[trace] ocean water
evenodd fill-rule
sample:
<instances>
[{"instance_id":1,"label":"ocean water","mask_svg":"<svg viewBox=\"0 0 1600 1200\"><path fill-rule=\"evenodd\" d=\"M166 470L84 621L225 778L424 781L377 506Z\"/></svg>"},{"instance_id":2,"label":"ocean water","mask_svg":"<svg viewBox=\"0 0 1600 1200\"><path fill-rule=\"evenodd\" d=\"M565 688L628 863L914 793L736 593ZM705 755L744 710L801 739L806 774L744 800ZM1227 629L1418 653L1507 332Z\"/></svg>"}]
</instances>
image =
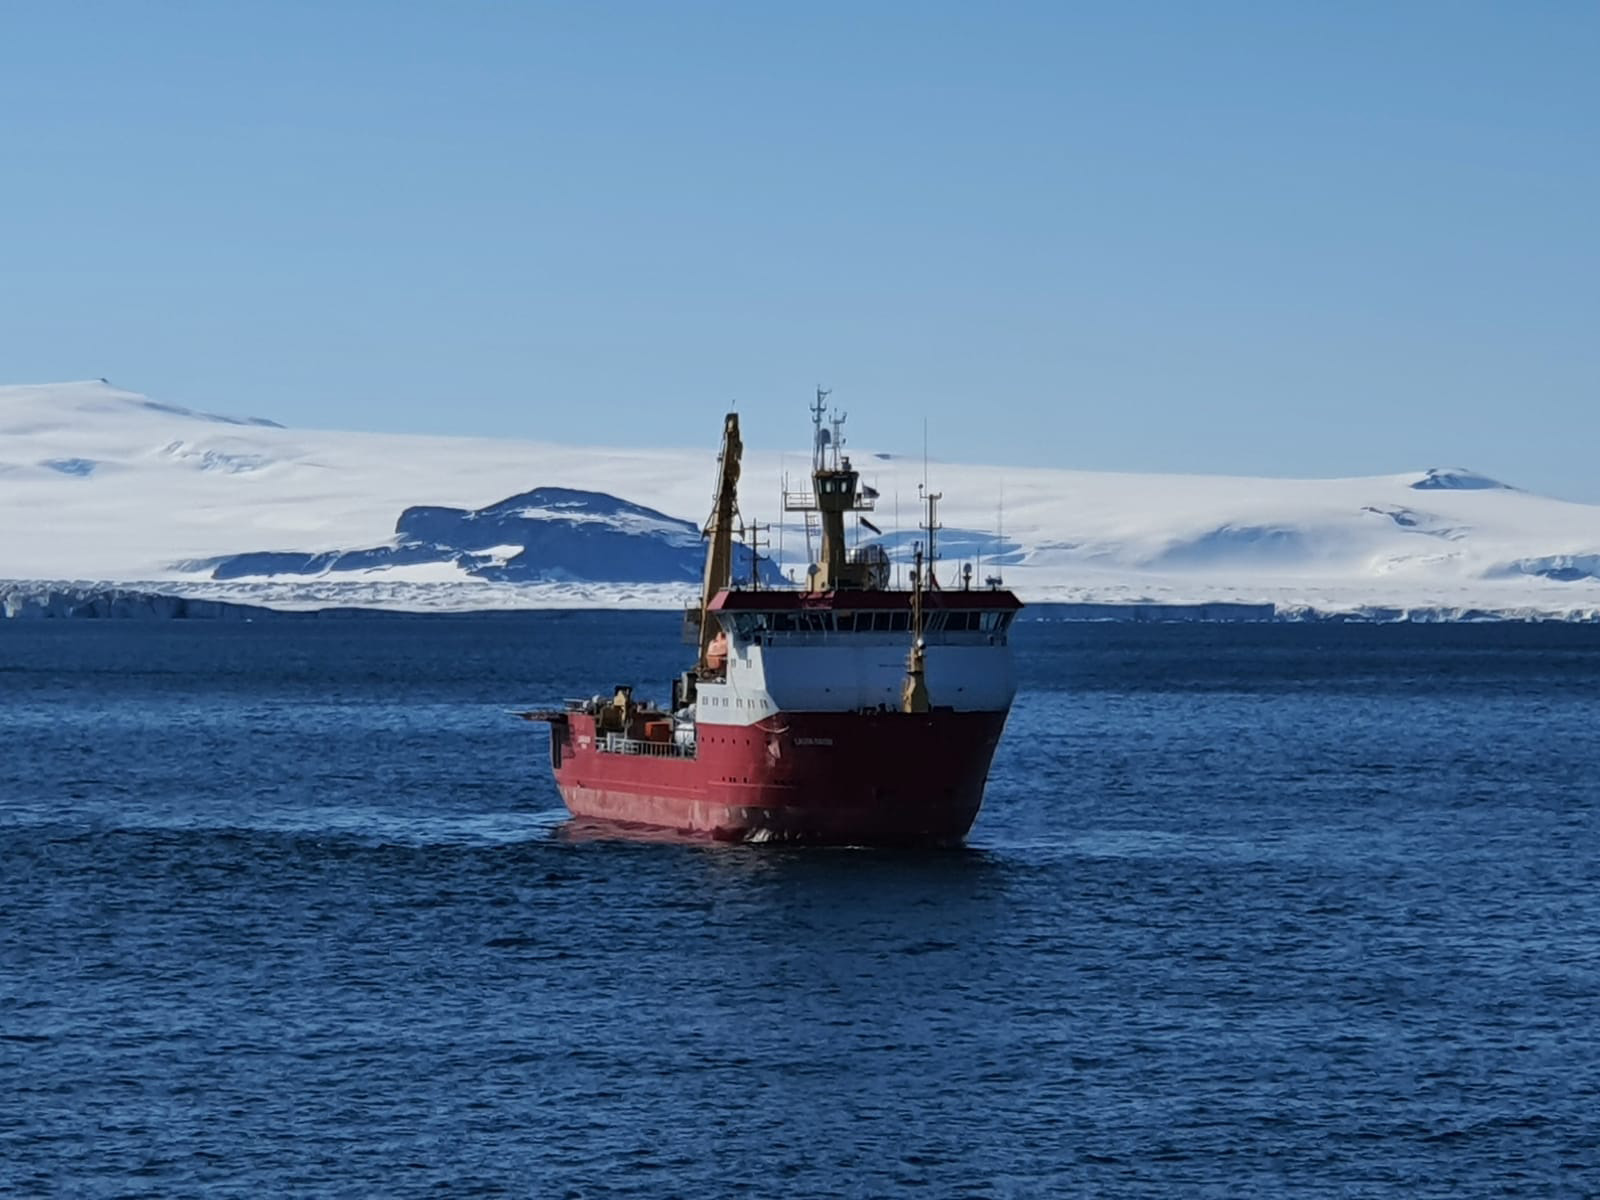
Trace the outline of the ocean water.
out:
<instances>
[{"instance_id":1,"label":"ocean water","mask_svg":"<svg viewBox=\"0 0 1600 1200\"><path fill-rule=\"evenodd\" d=\"M211 623L0 622L0 1193L80 1197L261 1196L1536 1196L1600 1194L1600 630L1558 626L1017 626L1023 685L969 847L926 853L697 845L609 839L567 823L547 774L544 732L503 711L637 681L659 694L683 655L670 616L545 614L498 617Z\"/></svg>"}]
</instances>

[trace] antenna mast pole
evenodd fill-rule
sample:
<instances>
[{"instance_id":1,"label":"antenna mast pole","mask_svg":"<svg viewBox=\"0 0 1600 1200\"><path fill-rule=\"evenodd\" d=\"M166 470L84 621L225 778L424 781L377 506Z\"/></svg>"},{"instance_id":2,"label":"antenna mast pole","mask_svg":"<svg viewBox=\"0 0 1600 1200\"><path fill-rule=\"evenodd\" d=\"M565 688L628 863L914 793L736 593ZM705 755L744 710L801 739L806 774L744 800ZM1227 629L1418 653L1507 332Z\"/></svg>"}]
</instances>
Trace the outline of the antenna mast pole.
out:
<instances>
[{"instance_id":1,"label":"antenna mast pole","mask_svg":"<svg viewBox=\"0 0 1600 1200\"><path fill-rule=\"evenodd\" d=\"M920 541L916 544L912 583L912 644L908 655L906 674L902 682L901 710L906 713L926 713L930 707L925 678L925 659L923 593L924 582L922 548Z\"/></svg>"},{"instance_id":2,"label":"antenna mast pole","mask_svg":"<svg viewBox=\"0 0 1600 1200\"><path fill-rule=\"evenodd\" d=\"M897 590L900 585L901 571L901 565L898 554L901 549L900 528L900 517L898 505L898 487L894 493L894 525L895 535L894 548L897 553L894 561L894 585Z\"/></svg>"},{"instance_id":3,"label":"antenna mast pole","mask_svg":"<svg viewBox=\"0 0 1600 1200\"><path fill-rule=\"evenodd\" d=\"M927 492L925 484L922 489L922 498L927 506L927 519L926 524L919 526L928 533L927 554L926 559L929 586L935 589L939 588L935 567L937 560L937 533L942 527L937 520L937 502L942 499L942 493Z\"/></svg>"},{"instance_id":4,"label":"antenna mast pole","mask_svg":"<svg viewBox=\"0 0 1600 1200\"><path fill-rule=\"evenodd\" d=\"M936 518L936 504L942 497L942 493L933 493L928 490L928 446L927 421L925 417L923 423L924 477L918 493L927 505L927 524L920 527L928 533L927 553L926 557L928 584L935 589L939 588L936 571L937 555L937 533L940 528Z\"/></svg>"},{"instance_id":5,"label":"antenna mast pole","mask_svg":"<svg viewBox=\"0 0 1600 1200\"><path fill-rule=\"evenodd\" d=\"M1002 479L999 484L999 492L998 496L994 578L995 586L999 588L1003 584L1001 561L1004 551L1003 517L1004 509L1004 484Z\"/></svg>"},{"instance_id":6,"label":"antenna mast pole","mask_svg":"<svg viewBox=\"0 0 1600 1200\"><path fill-rule=\"evenodd\" d=\"M750 586L752 590L761 590L761 581L759 567L762 557L760 552L763 547L771 548L770 536L764 540L761 535L764 529L770 534L770 524L764 526L757 521L753 521L743 529L743 536L751 555L750 570Z\"/></svg>"},{"instance_id":7,"label":"antenna mast pole","mask_svg":"<svg viewBox=\"0 0 1600 1200\"><path fill-rule=\"evenodd\" d=\"M816 390L816 397L812 410L814 422L814 436L813 471L825 469L825 450L827 436L824 424L827 397L831 394L830 390L824 389L819 385Z\"/></svg>"}]
</instances>

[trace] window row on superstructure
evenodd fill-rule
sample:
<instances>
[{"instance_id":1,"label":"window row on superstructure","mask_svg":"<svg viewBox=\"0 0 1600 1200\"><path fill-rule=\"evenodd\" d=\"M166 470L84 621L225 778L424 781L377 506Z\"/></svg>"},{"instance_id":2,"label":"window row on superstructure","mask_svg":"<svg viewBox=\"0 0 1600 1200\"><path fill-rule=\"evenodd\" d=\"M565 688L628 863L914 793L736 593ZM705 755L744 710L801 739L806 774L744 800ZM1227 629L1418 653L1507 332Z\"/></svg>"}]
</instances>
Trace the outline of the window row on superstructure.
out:
<instances>
[{"instance_id":1,"label":"window row on superstructure","mask_svg":"<svg viewBox=\"0 0 1600 1200\"><path fill-rule=\"evenodd\" d=\"M837 612L830 610L722 613L721 618L725 627L738 639L745 640L767 633L882 633L910 631L912 616L909 610L886 610L851 612ZM1008 627L1015 613L993 610L935 610L924 613L924 633L929 634L952 632L1002 634Z\"/></svg>"}]
</instances>

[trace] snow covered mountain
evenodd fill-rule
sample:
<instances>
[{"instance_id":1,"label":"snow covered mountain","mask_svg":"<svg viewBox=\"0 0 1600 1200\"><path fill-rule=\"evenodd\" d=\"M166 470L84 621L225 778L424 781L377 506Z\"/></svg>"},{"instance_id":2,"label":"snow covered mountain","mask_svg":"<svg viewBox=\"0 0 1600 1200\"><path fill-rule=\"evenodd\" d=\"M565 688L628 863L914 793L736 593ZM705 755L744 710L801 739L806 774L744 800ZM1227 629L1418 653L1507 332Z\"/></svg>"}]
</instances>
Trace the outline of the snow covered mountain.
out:
<instances>
[{"instance_id":1,"label":"snow covered mountain","mask_svg":"<svg viewBox=\"0 0 1600 1200\"><path fill-rule=\"evenodd\" d=\"M288 429L262 418L223 416L163 404L96 380L82 383L0 387L0 578L160 583L169 591L288 604L378 602L408 606L634 603L672 604L693 593L700 553L698 534L713 477L720 412L707 411L705 450L584 448L520 441ZM1378 605L1561 614L1600 613L1600 507L1540 497L1463 469L1432 469L1404 475L1325 480L1143 475L935 463L929 481L943 493L941 546L946 581L970 561L978 580L1000 569L1009 585L1031 600L1248 601L1339 610ZM803 526L777 524L780 479L805 474L807 453L746 450L741 490L746 518L774 522L768 554L803 575L808 556ZM922 461L862 451L853 458L880 496L874 520L891 552L903 560L915 539ZM789 416L744 420L746 441L805 443L804 405ZM1003 493L1005 537L995 533Z\"/></svg>"}]
</instances>

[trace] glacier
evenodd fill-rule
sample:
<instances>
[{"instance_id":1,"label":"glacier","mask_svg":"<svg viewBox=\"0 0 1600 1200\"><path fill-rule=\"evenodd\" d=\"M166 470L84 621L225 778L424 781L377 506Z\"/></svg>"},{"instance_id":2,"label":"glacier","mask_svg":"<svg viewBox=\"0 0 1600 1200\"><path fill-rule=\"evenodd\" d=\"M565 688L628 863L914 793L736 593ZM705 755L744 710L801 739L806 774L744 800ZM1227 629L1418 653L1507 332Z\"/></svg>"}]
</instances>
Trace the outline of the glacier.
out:
<instances>
[{"instance_id":1,"label":"glacier","mask_svg":"<svg viewBox=\"0 0 1600 1200\"><path fill-rule=\"evenodd\" d=\"M677 607L696 594L699 532L713 477L721 410L707 406L704 449L580 447L536 441L287 428L267 418L185 408L96 380L0 388L0 580L131 588L207 601L302 609L333 605L445 611L537 607ZM1600 507L1547 497L1458 466L1359 478L1313 479L1138 474L933 461L928 482L943 494L940 571L947 587L970 565L975 584L996 573L1026 601L1084 606L1267 605L1284 614L1595 618L1600 615ZM764 582L803 575L809 558L804 526L780 520L783 478L802 486L809 462L805 405L743 410L746 443L740 498L745 520L766 522ZM918 539L921 457L850 447L864 480L880 493L873 519L891 556L903 564Z\"/></svg>"}]
</instances>

